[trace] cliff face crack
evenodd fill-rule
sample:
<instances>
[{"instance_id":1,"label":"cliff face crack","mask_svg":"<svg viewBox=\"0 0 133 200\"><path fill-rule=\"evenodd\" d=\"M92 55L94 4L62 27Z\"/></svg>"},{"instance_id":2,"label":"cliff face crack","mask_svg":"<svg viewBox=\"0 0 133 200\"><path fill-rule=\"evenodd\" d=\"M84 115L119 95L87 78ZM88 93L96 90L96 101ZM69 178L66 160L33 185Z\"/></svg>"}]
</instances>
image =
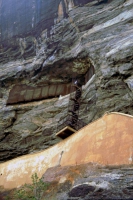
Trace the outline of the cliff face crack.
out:
<instances>
[{"instance_id":1,"label":"cliff face crack","mask_svg":"<svg viewBox=\"0 0 133 200\"><path fill-rule=\"evenodd\" d=\"M0 140L0 142L2 142L12 133L5 133L4 138L3 136Z\"/></svg>"}]
</instances>

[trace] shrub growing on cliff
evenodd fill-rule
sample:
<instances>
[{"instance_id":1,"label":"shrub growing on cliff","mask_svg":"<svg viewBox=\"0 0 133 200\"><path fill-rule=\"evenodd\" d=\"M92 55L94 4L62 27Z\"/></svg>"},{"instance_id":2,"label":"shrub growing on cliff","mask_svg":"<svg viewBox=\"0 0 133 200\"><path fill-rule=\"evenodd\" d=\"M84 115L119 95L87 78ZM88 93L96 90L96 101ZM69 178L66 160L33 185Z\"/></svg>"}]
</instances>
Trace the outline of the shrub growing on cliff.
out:
<instances>
[{"instance_id":1,"label":"shrub growing on cliff","mask_svg":"<svg viewBox=\"0 0 133 200\"><path fill-rule=\"evenodd\" d=\"M49 184L42 181L42 179L38 179L40 178L38 176L36 172L35 174L33 174L31 178L32 180L32 184L30 185L26 184L16 191L14 196L15 200L41 200L44 192L44 190L45 192Z\"/></svg>"}]
</instances>

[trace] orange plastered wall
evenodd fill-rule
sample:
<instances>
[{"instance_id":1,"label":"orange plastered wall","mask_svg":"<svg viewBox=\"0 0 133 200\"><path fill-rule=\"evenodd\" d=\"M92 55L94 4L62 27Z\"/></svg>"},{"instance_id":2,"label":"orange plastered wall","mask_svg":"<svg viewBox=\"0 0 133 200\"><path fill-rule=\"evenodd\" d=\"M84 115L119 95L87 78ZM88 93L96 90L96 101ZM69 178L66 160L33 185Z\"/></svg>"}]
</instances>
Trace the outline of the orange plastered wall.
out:
<instances>
[{"instance_id":1,"label":"orange plastered wall","mask_svg":"<svg viewBox=\"0 0 133 200\"><path fill-rule=\"evenodd\" d=\"M60 164L62 166L81 164L91 162L93 162L105 165L111 165L132 164L133 154L133 118L132 116L119 113L110 113L103 116L103 117L97 120L83 128L71 136L50 148L44 151L39 152L35 154L31 154L23 156L17 158L4 163L0 164L0 185L6 188L10 188L18 187L26 183L30 183L32 174L37 173L40 178L48 168L56 166Z\"/></svg>"}]
</instances>

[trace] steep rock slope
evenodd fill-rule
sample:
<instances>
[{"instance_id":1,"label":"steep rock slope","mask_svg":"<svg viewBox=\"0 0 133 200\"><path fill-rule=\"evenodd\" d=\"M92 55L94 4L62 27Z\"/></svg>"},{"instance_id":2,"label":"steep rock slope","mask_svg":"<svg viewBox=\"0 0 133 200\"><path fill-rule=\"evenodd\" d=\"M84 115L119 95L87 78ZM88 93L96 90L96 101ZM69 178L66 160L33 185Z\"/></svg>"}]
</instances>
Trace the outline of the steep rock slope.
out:
<instances>
[{"instance_id":1,"label":"steep rock slope","mask_svg":"<svg viewBox=\"0 0 133 200\"><path fill-rule=\"evenodd\" d=\"M7 105L10 92L14 87L19 85L18 95L24 85L37 88L47 85L58 84L66 84L71 82L73 76L79 78L86 75L91 65L94 67L95 74L92 78L83 88L82 103L80 109L80 117L87 123L88 123L99 117L106 111L120 111L126 113L133 114L133 69L133 8L133 4L132 0L109 0L97 1L93 0L75 1L71 0L41 1L33 0L29 2L25 0L22 2L14 0L8 0L6 1L0 0L0 10L1 14L0 19L1 29L0 64L0 159L3 161L28 153L47 148L59 141L55 136L57 124L62 117L66 115L69 96L65 96L64 98L42 99L36 102L32 98L30 103L19 103L15 105Z\"/></svg>"}]
</instances>

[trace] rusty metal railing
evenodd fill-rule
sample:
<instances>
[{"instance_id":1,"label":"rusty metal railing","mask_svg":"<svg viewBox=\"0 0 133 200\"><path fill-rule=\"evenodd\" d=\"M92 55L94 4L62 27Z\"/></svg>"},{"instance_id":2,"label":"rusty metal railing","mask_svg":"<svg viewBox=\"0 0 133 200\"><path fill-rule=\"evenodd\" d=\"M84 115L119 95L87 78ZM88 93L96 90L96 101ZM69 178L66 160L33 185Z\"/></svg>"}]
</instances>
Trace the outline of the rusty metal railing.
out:
<instances>
[{"instance_id":1,"label":"rusty metal railing","mask_svg":"<svg viewBox=\"0 0 133 200\"><path fill-rule=\"evenodd\" d=\"M83 121L79 119L79 110L81 101L82 91L82 85L80 84L80 80L73 79L72 81L70 97L69 99L68 110L67 116L61 119L58 124L57 128L57 132L58 132L65 127L68 126L74 129L74 130L78 130L85 126L86 125Z\"/></svg>"},{"instance_id":2,"label":"rusty metal railing","mask_svg":"<svg viewBox=\"0 0 133 200\"><path fill-rule=\"evenodd\" d=\"M67 126L69 126L75 130L77 130L77 131L87 125L87 124L80 119L77 119L75 123L72 122L72 120L73 116L69 114L70 115L68 115L63 118L58 122L57 131L58 132L62 129Z\"/></svg>"}]
</instances>

